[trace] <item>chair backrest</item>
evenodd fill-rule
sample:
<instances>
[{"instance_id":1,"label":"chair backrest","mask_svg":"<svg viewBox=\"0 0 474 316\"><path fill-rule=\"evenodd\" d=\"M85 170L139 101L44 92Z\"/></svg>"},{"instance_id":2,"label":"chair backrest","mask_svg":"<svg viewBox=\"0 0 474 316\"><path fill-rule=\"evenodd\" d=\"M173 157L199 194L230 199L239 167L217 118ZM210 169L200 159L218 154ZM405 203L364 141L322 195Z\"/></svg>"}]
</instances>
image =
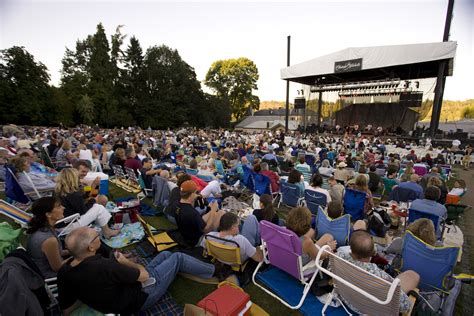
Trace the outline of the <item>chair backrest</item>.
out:
<instances>
[{"instance_id":1,"label":"chair backrest","mask_svg":"<svg viewBox=\"0 0 474 316\"><path fill-rule=\"evenodd\" d=\"M376 168L376 169L375 173L382 177L385 176L386 170L385 168Z\"/></svg>"},{"instance_id":2,"label":"chair backrest","mask_svg":"<svg viewBox=\"0 0 474 316\"><path fill-rule=\"evenodd\" d=\"M134 170L130 168L126 167L124 168L127 174L129 180L137 184L139 183L137 176Z\"/></svg>"},{"instance_id":3,"label":"chair backrest","mask_svg":"<svg viewBox=\"0 0 474 316\"><path fill-rule=\"evenodd\" d=\"M345 213L349 214L354 220L358 220L364 218L364 212L366 196L366 193L364 192L352 189L346 189L344 196L344 207Z\"/></svg>"},{"instance_id":4,"label":"chair backrest","mask_svg":"<svg viewBox=\"0 0 474 316\"><path fill-rule=\"evenodd\" d=\"M22 227L26 227L31 219L32 219L33 215L22 210L10 204L3 200L0 200L0 214L2 214L10 218L16 222Z\"/></svg>"},{"instance_id":5,"label":"chair backrest","mask_svg":"<svg viewBox=\"0 0 474 316\"><path fill-rule=\"evenodd\" d=\"M194 169L191 169L187 168L186 171L186 173L192 175L196 175L198 174L198 170Z\"/></svg>"},{"instance_id":6,"label":"chair backrest","mask_svg":"<svg viewBox=\"0 0 474 316\"><path fill-rule=\"evenodd\" d=\"M317 215L316 220L316 229L318 234L317 238L319 239L323 234L329 233L333 236L336 241L338 246L342 246L347 245L349 238L351 226L350 221L351 218L349 214L346 214L338 218L334 219L329 218L324 210L320 209Z\"/></svg>"},{"instance_id":7,"label":"chair backrest","mask_svg":"<svg viewBox=\"0 0 474 316\"><path fill-rule=\"evenodd\" d=\"M224 175L225 173L224 167L222 161L217 159L215 159L214 162L215 167L217 172L221 175Z\"/></svg>"},{"instance_id":8,"label":"chair backrest","mask_svg":"<svg viewBox=\"0 0 474 316\"><path fill-rule=\"evenodd\" d=\"M234 241L226 239L211 235L205 235L205 239L207 254L224 263L230 265L234 267L240 267L242 265L240 251L240 247L238 243Z\"/></svg>"},{"instance_id":9,"label":"chair backrest","mask_svg":"<svg viewBox=\"0 0 474 316\"><path fill-rule=\"evenodd\" d=\"M439 226L440 218L439 216L428 212L411 209L409 209L408 214L408 224L412 223L416 220L421 218L425 218L430 219L433 223L435 228L435 232L439 230Z\"/></svg>"},{"instance_id":10,"label":"chair backrest","mask_svg":"<svg viewBox=\"0 0 474 316\"><path fill-rule=\"evenodd\" d=\"M319 207L325 208L327 204L327 196L323 193L312 190L305 190L305 198L306 204L308 208L312 213L316 215Z\"/></svg>"},{"instance_id":11,"label":"chair backrest","mask_svg":"<svg viewBox=\"0 0 474 316\"><path fill-rule=\"evenodd\" d=\"M280 186L280 191L282 195L281 199L283 203L287 205L292 207L296 207L298 206L299 198L299 190L296 184L293 184L286 182L281 181Z\"/></svg>"},{"instance_id":12,"label":"chair backrest","mask_svg":"<svg viewBox=\"0 0 474 316\"><path fill-rule=\"evenodd\" d=\"M402 264L401 271L412 270L416 272L420 275L420 283L418 286L422 291L437 289L446 290L447 283L445 285L446 278L453 270L456 264L460 248L458 247L436 247L427 244L415 236L409 231L407 231L404 237L402 251Z\"/></svg>"},{"instance_id":13,"label":"chair backrest","mask_svg":"<svg viewBox=\"0 0 474 316\"><path fill-rule=\"evenodd\" d=\"M389 195L388 201L392 201L401 202L406 202L415 200L417 198L417 194L415 191L408 188L402 188L399 186L395 186L397 187L393 188Z\"/></svg>"},{"instance_id":14,"label":"chair backrest","mask_svg":"<svg viewBox=\"0 0 474 316\"><path fill-rule=\"evenodd\" d=\"M324 250L329 256L331 271L321 266L318 261L323 251L319 251L316 263L317 267L324 273L332 277L335 291L347 302L363 314L378 315L399 315L400 280L395 278L393 282L389 282L339 257L335 254L327 250L329 246L324 246Z\"/></svg>"},{"instance_id":15,"label":"chair backrest","mask_svg":"<svg viewBox=\"0 0 474 316\"><path fill-rule=\"evenodd\" d=\"M195 176L202 180L206 182L211 182L213 179L213 177L211 176L197 174L197 175Z\"/></svg>"},{"instance_id":16,"label":"chair backrest","mask_svg":"<svg viewBox=\"0 0 474 316\"><path fill-rule=\"evenodd\" d=\"M279 226L267 221L263 220L260 223L260 228L262 243L264 247L264 250L267 255L268 263L284 271L298 279L302 279L301 265L302 247L302 240L293 232L284 227Z\"/></svg>"},{"instance_id":17,"label":"chair backrest","mask_svg":"<svg viewBox=\"0 0 474 316\"><path fill-rule=\"evenodd\" d=\"M296 166L295 169L299 171L303 175L304 181L308 182L308 184L311 180L312 175L310 170L307 169L302 167Z\"/></svg>"},{"instance_id":18,"label":"chair backrest","mask_svg":"<svg viewBox=\"0 0 474 316\"><path fill-rule=\"evenodd\" d=\"M413 167L415 174L419 175L420 176L425 176L423 175L427 174L427 168L425 166L417 165Z\"/></svg>"},{"instance_id":19,"label":"chair backrest","mask_svg":"<svg viewBox=\"0 0 474 316\"><path fill-rule=\"evenodd\" d=\"M15 174L15 170L13 166L9 165L5 165L6 172L5 173L5 193L7 197L15 201L26 204L30 201L19 184L16 178Z\"/></svg>"},{"instance_id":20,"label":"chair backrest","mask_svg":"<svg viewBox=\"0 0 474 316\"><path fill-rule=\"evenodd\" d=\"M267 194L271 195L271 183L270 178L264 175L260 174L255 174L253 175L255 188L255 193L260 196L264 194Z\"/></svg>"},{"instance_id":21,"label":"chair backrest","mask_svg":"<svg viewBox=\"0 0 474 316\"><path fill-rule=\"evenodd\" d=\"M244 165L242 167L243 173L243 177L242 182L244 186L248 189L253 192L255 189L254 181L253 176L253 172L248 166Z\"/></svg>"},{"instance_id":22,"label":"chair backrest","mask_svg":"<svg viewBox=\"0 0 474 316\"><path fill-rule=\"evenodd\" d=\"M126 179L126 177L123 168L119 165L112 165L112 169L114 173L115 177L117 177L119 179Z\"/></svg>"}]
</instances>

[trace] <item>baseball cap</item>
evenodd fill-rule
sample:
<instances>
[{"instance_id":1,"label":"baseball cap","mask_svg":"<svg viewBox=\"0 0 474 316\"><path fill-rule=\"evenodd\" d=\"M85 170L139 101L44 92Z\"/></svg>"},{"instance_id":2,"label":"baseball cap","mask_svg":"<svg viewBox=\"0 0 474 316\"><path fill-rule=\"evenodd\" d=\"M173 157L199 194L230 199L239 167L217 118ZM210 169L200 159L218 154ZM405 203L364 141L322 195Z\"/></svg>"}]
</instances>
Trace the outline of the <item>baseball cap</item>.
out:
<instances>
[{"instance_id":1,"label":"baseball cap","mask_svg":"<svg viewBox=\"0 0 474 316\"><path fill-rule=\"evenodd\" d=\"M195 182L191 180L187 180L182 183L180 187L180 191L184 193L185 192L196 192L197 190L197 186Z\"/></svg>"}]
</instances>

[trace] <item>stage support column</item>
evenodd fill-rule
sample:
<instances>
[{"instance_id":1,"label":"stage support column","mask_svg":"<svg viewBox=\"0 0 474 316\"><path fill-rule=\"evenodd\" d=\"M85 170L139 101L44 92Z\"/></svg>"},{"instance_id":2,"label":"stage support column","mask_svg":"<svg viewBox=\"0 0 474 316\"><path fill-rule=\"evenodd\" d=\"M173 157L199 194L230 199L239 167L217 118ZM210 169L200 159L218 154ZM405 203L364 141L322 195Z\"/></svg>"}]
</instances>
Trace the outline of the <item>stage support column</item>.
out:
<instances>
[{"instance_id":1,"label":"stage support column","mask_svg":"<svg viewBox=\"0 0 474 316\"><path fill-rule=\"evenodd\" d=\"M441 111L443 99L444 90L446 78L447 61L444 60L440 62L439 66L433 106L431 119L430 126L430 135L433 140L435 138L437 129L438 129ZM449 41L449 36L454 4L454 0L449 0L447 12L443 37L443 42Z\"/></svg>"},{"instance_id":2,"label":"stage support column","mask_svg":"<svg viewBox=\"0 0 474 316\"><path fill-rule=\"evenodd\" d=\"M286 89L286 96L285 115L285 134L289 133L288 132L289 111L289 88L290 82L287 78ZM287 65L289 68L290 64L290 46L291 36L288 36L287 39Z\"/></svg>"},{"instance_id":3,"label":"stage support column","mask_svg":"<svg viewBox=\"0 0 474 316\"><path fill-rule=\"evenodd\" d=\"M318 128L320 127L321 119L322 103L322 91L319 91L318 100L318 105L317 120L317 124Z\"/></svg>"}]
</instances>

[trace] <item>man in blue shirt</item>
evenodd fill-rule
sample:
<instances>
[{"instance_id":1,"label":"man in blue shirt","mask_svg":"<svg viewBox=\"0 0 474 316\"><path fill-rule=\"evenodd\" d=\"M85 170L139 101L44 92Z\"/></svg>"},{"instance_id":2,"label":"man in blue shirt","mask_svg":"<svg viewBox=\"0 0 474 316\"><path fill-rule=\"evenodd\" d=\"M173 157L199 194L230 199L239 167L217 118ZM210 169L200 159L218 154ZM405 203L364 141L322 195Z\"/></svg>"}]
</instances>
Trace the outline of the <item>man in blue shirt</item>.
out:
<instances>
[{"instance_id":1,"label":"man in blue shirt","mask_svg":"<svg viewBox=\"0 0 474 316\"><path fill-rule=\"evenodd\" d=\"M420 177L416 174L414 174L410 176L410 181L405 182L401 182L399 185L400 188L409 189L417 193L416 197L418 199L422 199L424 195L423 190L423 188L418 183Z\"/></svg>"},{"instance_id":2,"label":"man in blue shirt","mask_svg":"<svg viewBox=\"0 0 474 316\"><path fill-rule=\"evenodd\" d=\"M439 234L441 230L440 223L443 219L444 221L447 217L447 210L445 206L435 201L439 199L441 192L439 188L435 186L429 186L425 191L425 199L418 199L412 202L410 209L426 212L432 214L439 216L437 233Z\"/></svg>"}]
</instances>

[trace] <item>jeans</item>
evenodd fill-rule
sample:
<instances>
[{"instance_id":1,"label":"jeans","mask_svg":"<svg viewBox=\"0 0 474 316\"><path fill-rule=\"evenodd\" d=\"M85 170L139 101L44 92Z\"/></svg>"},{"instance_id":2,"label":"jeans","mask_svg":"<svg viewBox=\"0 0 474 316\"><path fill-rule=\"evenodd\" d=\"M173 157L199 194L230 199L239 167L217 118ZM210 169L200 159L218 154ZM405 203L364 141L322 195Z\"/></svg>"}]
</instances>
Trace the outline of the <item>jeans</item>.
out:
<instances>
[{"instance_id":1,"label":"jeans","mask_svg":"<svg viewBox=\"0 0 474 316\"><path fill-rule=\"evenodd\" d=\"M241 235L242 235L247 238L248 241L254 246L256 246L260 244L261 240L260 241L259 224L257 218L253 215L249 215L246 219L242 221L242 226L240 230Z\"/></svg>"},{"instance_id":2,"label":"jeans","mask_svg":"<svg viewBox=\"0 0 474 316\"><path fill-rule=\"evenodd\" d=\"M197 276L203 278L211 278L214 273L214 265L205 263L195 258L179 252L173 253L166 251L160 253L145 267L149 274L150 278L152 277L156 279L156 283L143 289L144 292L148 294L147 298L141 309L143 311L151 307L163 296L179 271L181 272Z\"/></svg>"}]
</instances>

